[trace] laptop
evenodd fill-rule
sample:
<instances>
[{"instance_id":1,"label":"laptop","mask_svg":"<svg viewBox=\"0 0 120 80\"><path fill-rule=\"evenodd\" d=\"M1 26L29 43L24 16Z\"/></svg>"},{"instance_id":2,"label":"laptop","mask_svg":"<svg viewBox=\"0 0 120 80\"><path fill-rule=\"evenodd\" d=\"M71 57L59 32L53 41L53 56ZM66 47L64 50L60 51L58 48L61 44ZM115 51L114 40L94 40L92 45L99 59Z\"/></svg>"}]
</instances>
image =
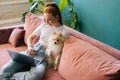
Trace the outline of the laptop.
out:
<instances>
[{"instance_id":1,"label":"laptop","mask_svg":"<svg viewBox=\"0 0 120 80\"><path fill-rule=\"evenodd\" d=\"M36 66L39 62L40 64L40 61L33 58L29 56L15 52L16 51L7 50L12 60L22 63L28 66Z\"/></svg>"}]
</instances>

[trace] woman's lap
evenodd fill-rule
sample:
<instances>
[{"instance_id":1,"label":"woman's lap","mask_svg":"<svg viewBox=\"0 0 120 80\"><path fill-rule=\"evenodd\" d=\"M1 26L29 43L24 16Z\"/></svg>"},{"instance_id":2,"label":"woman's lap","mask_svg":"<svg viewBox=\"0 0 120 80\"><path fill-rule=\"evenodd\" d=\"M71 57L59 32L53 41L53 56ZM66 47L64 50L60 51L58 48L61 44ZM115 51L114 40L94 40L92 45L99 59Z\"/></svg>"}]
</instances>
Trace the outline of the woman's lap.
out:
<instances>
[{"instance_id":1,"label":"woman's lap","mask_svg":"<svg viewBox=\"0 0 120 80\"><path fill-rule=\"evenodd\" d=\"M36 67L33 67L29 70L31 71L19 72L14 74L11 78L11 79L20 80L39 80L43 78L46 68L46 63L42 62L41 64Z\"/></svg>"},{"instance_id":2,"label":"woman's lap","mask_svg":"<svg viewBox=\"0 0 120 80\"><path fill-rule=\"evenodd\" d=\"M7 73L5 72L12 74L13 74L12 78L17 78L14 80L37 80L37 78L42 78L44 74L46 68L46 64L47 66L45 59L44 61L45 57L45 54L44 56L45 50L45 48L37 44L37 46L41 47L39 48L40 49L36 51L36 55L33 57L40 60L41 58L43 61L41 63L34 67L31 67L29 71L20 72L26 68L28 68L28 66L25 66L25 65L18 62L16 62L12 60L10 60L7 64L6 63L0 71L0 74ZM21 53L26 55L28 53L24 52L26 53L22 52ZM18 78L21 77L20 79Z\"/></svg>"},{"instance_id":3,"label":"woman's lap","mask_svg":"<svg viewBox=\"0 0 120 80\"><path fill-rule=\"evenodd\" d=\"M12 60L11 60L3 66L0 71L0 74L7 73L14 74L12 73L18 72L24 68L27 67L21 63L16 62Z\"/></svg>"}]
</instances>

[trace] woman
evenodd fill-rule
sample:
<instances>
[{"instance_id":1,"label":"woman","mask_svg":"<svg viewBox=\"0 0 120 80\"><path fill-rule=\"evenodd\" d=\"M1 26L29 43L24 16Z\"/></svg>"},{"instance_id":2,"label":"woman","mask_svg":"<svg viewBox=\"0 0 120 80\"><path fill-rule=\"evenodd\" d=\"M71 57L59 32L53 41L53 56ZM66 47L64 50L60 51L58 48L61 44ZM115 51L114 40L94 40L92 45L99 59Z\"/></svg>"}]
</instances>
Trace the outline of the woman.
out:
<instances>
[{"instance_id":1,"label":"woman","mask_svg":"<svg viewBox=\"0 0 120 80\"><path fill-rule=\"evenodd\" d=\"M28 41L28 48L26 53L23 54L28 54L34 58L39 60L42 62L36 65L38 66L33 67L29 66L30 67L21 64L21 63L10 60L7 64L4 65L0 72L0 80L29 80L38 80L42 79L45 73L47 64L45 58L45 49L47 46L47 42L49 37L52 33L52 32L56 31L62 33L66 38L70 35L69 34L65 29L64 25L62 24L62 20L60 11L57 5L55 5L57 4L53 2L50 2L46 3L44 11L44 19L45 23L43 23L40 25L38 27L28 38L27 43ZM40 36L40 38L38 42L34 45L32 45L32 41L36 36ZM29 68L29 70L22 72L22 71L27 68Z\"/></svg>"}]
</instances>

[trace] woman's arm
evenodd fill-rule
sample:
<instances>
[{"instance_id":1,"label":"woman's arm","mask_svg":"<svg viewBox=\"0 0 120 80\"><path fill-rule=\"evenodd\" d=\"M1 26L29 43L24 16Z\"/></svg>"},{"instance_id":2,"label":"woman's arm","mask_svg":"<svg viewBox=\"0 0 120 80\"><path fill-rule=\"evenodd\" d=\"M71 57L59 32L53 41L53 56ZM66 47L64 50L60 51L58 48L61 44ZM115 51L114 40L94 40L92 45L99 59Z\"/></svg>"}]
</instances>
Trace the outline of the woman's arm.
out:
<instances>
[{"instance_id":1,"label":"woman's arm","mask_svg":"<svg viewBox=\"0 0 120 80\"><path fill-rule=\"evenodd\" d=\"M70 35L67 29L64 27L63 32L63 36L66 38L68 38Z\"/></svg>"},{"instance_id":2,"label":"woman's arm","mask_svg":"<svg viewBox=\"0 0 120 80\"><path fill-rule=\"evenodd\" d=\"M33 34L32 34L28 37L27 41L27 45L28 47L32 47L33 46L32 43L33 39L37 36Z\"/></svg>"},{"instance_id":3,"label":"woman's arm","mask_svg":"<svg viewBox=\"0 0 120 80\"><path fill-rule=\"evenodd\" d=\"M32 34L28 37L27 41L27 45L28 47L27 52L30 56L34 56L34 50L32 46L34 45L32 43L33 39L37 36L33 34Z\"/></svg>"}]
</instances>

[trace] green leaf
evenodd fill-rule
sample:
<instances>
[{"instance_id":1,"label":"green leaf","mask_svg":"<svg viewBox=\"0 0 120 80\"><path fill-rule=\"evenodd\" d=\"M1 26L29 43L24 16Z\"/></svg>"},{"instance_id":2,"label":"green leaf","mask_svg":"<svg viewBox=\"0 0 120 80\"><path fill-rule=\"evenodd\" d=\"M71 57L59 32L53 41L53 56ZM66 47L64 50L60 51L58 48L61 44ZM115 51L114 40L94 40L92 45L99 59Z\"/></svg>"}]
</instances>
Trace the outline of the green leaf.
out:
<instances>
[{"instance_id":1,"label":"green leaf","mask_svg":"<svg viewBox=\"0 0 120 80\"><path fill-rule=\"evenodd\" d=\"M34 9L38 7L38 2L37 1L33 3L29 9L30 11L34 12L36 10Z\"/></svg>"},{"instance_id":2,"label":"green leaf","mask_svg":"<svg viewBox=\"0 0 120 80\"><path fill-rule=\"evenodd\" d=\"M67 5L68 3L69 8L73 8L73 4L72 4L71 0L67 0Z\"/></svg>"},{"instance_id":3,"label":"green leaf","mask_svg":"<svg viewBox=\"0 0 120 80\"><path fill-rule=\"evenodd\" d=\"M38 2L40 5L41 3L43 7L45 5L42 0L38 0Z\"/></svg>"},{"instance_id":4,"label":"green leaf","mask_svg":"<svg viewBox=\"0 0 120 80\"><path fill-rule=\"evenodd\" d=\"M70 5L71 5L71 0L67 0L67 4Z\"/></svg>"},{"instance_id":5,"label":"green leaf","mask_svg":"<svg viewBox=\"0 0 120 80\"><path fill-rule=\"evenodd\" d=\"M22 14L22 19L20 19L24 22L25 22L25 18L26 14L30 11L27 11Z\"/></svg>"},{"instance_id":6,"label":"green leaf","mask_svg":"<svg viewBox=\"0 0 120 80\"><path fill-rule=\"evenodd\" d=\"M42 0L38 0L38 4L41 4L42 5L42 9L44 9L45 5L45 4Z\"/></svg>"},{"instance_id":7,"label":"green leaf","mask_svg":"<svg viewBox=\"0 0 120 80\"><path fill-rule=\"evenodd\" d=\"M61 11L65 8L67 4L67 0L60 0L60 4L59 7Z\"/></svg>"},{"instance_id":8,"label":"green leaf","mask_svg":"<svg viewBox=\"0 0 120 80\"><path fill-rule=\"evenodd\" d=\"M29 3L32 3L34 1L32 0L28 0Z\"/></svg>"},{"instance_id":9,"label":"green leaf","mask_svg":"<svg viewBox=\"0 0 120 80\"><path fill-rule=\"evenodd\" d=\"M69 12L71 12L72 14L73 8L69 8L69 10L68 8Z\"/></svg>"}]
</instances>

